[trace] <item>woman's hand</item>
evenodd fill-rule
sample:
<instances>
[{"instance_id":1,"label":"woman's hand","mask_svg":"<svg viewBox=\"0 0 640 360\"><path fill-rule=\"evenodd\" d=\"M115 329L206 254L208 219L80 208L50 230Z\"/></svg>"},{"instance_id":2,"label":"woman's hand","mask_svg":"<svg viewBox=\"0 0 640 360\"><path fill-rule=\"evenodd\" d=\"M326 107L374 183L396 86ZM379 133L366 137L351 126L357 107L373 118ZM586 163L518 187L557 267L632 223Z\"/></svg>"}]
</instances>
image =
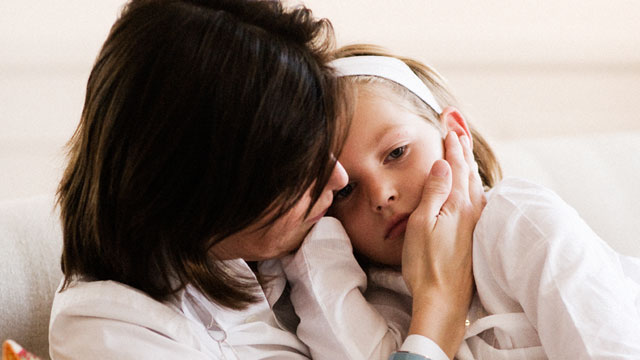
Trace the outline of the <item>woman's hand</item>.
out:
<instances>
[{"instance_id":1,"label":"woman's hand","mask_svg":"<svg viewBox=\"0 0 640 360\"><path fill-rule=\"evenodd\" d=\"M465 329L465 321L472 296L474 283L472 269L472 234L486 201L484 196L482 184L468 139L465 135L459 139L455 133L450 132L445 139L445 160L439 160L434 163L425 183L421 203L409 218L404 243L402 263L403 276L413 296L413 314L409 334L418 334L426 336L438 344L450 358L454 356L462 341Z\"/></svg>"}]
</instances>

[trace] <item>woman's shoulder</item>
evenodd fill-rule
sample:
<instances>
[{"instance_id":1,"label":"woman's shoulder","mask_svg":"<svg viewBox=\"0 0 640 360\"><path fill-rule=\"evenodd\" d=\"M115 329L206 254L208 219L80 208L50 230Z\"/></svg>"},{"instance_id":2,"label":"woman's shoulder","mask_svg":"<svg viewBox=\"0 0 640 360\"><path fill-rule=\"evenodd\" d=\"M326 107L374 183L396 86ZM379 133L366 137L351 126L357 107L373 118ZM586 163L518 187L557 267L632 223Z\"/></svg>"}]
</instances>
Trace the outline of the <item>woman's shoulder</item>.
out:
<instances>
[{"instance_id":1,"label":"woman's shoulder","mask_svg":"<svg viewBox=\"0 0 640 360\"><path fill-rule=\"evenodd\" d=\"M121 283L113 281L77 281L63 291L56 292L52 307L50 323L50 342L53 349L57 343L66 343L66 341L56 342L57 336L70 333L99 334L98 336L110 336L114 339L138 335L145 338L147 332L161 335L166 338L178 343L188 344L198 342L191 335L190 329L191 325L186 317L173 307L167 304L156 300L139 290ZM111 334L105 334L109 329L113 330ZM99 344L101 339L94 339Z\"/></svg>"},{"instance_id":2,"label":"woman's shoulder","mask_svg":"<svg viewBox=\"0 0 640 360\"><path fill-rule=\"evenodd\" d=\"M178 311L167 304L156 300L140 290L119 282L107 280L108 281L75 281L63 291L58 290L55 295L51 315L52 319L56 316L88 316L92 317L119 320L148 325L155 323L166 323L167 321L186 320Z\"/></svg>"}]
</instances>

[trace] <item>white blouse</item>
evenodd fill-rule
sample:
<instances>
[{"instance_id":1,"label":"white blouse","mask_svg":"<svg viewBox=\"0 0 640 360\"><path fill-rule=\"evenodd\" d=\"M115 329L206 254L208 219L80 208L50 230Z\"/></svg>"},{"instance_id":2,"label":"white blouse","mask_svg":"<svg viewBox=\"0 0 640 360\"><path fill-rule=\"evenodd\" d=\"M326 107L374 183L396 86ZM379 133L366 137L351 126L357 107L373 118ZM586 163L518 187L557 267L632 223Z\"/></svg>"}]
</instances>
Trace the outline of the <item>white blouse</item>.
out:
<instances>
[{"instance_id":1,"label":"white blouse","mask_svg":"<svg viewBox=\"0 0 640 360\"><path fill-rule=\"evenodd\" d=\"M625 257L615 252L590 229L573 209L548 189L519 179L505 179L490 192L488 202L474 231L473 266L477 292L468 317L470 323L463 343L456 357L461 359L640 359L640 259ZM370 269L369 280L354 258L348 237L341 224L334 218L323 218L305 240L297 253L282 260L287 277L292 285L291 300L301 320L297 330L299 338L307 344L313 359L385 359L402 344L409 327L412 302L400 273L389 269ZM447 359L445 354L436 350L415 348L410 351L435 359ZM417 337L411 334L402 347ZM428 345L429 340L423 337L416 338Z\"/></svg>"},{"instance_id":2,"label":"white blouse","mask_svg":"<svg viewBox=\"0 0 640 360\"><path fill-rule=\"evenodd\" d=\"M307 347L295 334L298 319L286 296L282 296L286 283L280 261L272 260L259 263L259 273L274 278L263 291L260 301L241 311L231 310L214 304L192 286L188 286L171 301L164 303L156 301L141 291L115 281L80 281L64 291L56 293L52 308L49 330L50 355L52 359L179 359L309 359L311 355ZM418 336L407 339L404 349L423 354L444 354L436 344L423 337ZM240 273L255 279L255 275L244 261L236 260L227 263L238 268ZM322 338L324 329L318 325L314 335Z\"/></svg>"},{"instance_id":3,"label":"white blouse","mask_svg":"<svg viewBox=\"0 0 640 360\"><path fill-rule=\"evenodd\" d=\"M52 309L49 334L50 352L52 359L207 359L309 359L308 348L276 319L272 307L284 288L285 280L281 277L275 280L259 302L241 311L226 309L208 301L204 295L191 286L180 292L172 302L160 303L138 290L114 281L97 281L79 282L65 291L56 293ZM244 261L237 260L233 262L245 275L255 276ZM265 273L270 268L265 265Z\"/></svg>"}]
</instances>

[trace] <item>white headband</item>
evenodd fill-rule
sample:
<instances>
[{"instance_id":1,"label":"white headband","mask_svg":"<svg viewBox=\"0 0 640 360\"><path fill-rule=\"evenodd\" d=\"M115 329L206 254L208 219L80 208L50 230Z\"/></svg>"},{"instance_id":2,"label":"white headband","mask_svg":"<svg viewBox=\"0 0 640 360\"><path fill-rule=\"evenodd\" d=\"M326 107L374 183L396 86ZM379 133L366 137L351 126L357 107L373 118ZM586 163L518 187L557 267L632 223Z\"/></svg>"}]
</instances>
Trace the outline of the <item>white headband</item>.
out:
<instances>
[{"instance_id":1,"label":"white headband","mask_svg":"<svg viewBox=\"0 0 640 360\"><path fill-rule=\"evenodd\" d=\"M402 85L413 93L439 114L441 114L442 110L432 93L420 78L402 61L393 57L377 56L353 56L333 60L329 63L336 70L339 77L366 75L375 76L387 79Z\"/></svg>"}]
</instances>

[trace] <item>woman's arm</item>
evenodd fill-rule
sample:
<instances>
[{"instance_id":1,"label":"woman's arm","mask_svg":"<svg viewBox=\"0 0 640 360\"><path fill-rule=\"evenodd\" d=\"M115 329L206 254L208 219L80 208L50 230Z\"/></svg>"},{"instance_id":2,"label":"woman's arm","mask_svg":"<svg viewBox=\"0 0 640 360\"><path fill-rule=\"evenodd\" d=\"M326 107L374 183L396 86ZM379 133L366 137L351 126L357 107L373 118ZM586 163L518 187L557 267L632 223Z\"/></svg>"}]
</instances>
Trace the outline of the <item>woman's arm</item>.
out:
<instances>
[{"instance_id":1,"label":"woman's arm","mask_svg":"<svg viewBox=\"0 0 640 360\"><path fill-rule=\"evenodd\" d=\"M445 140L445 161L435 161L425 184L422 201L409 219L405 236L403 255L403 276L413 296L413 312L409 334L422 335L436 342L449 357L453 358L463 339L465 328L465 320L473 292L472 254L472 234L485 202L482 185L468 140L464 135L460 139L453 133L449 133Z\"/></svg>"}]
</instances>

